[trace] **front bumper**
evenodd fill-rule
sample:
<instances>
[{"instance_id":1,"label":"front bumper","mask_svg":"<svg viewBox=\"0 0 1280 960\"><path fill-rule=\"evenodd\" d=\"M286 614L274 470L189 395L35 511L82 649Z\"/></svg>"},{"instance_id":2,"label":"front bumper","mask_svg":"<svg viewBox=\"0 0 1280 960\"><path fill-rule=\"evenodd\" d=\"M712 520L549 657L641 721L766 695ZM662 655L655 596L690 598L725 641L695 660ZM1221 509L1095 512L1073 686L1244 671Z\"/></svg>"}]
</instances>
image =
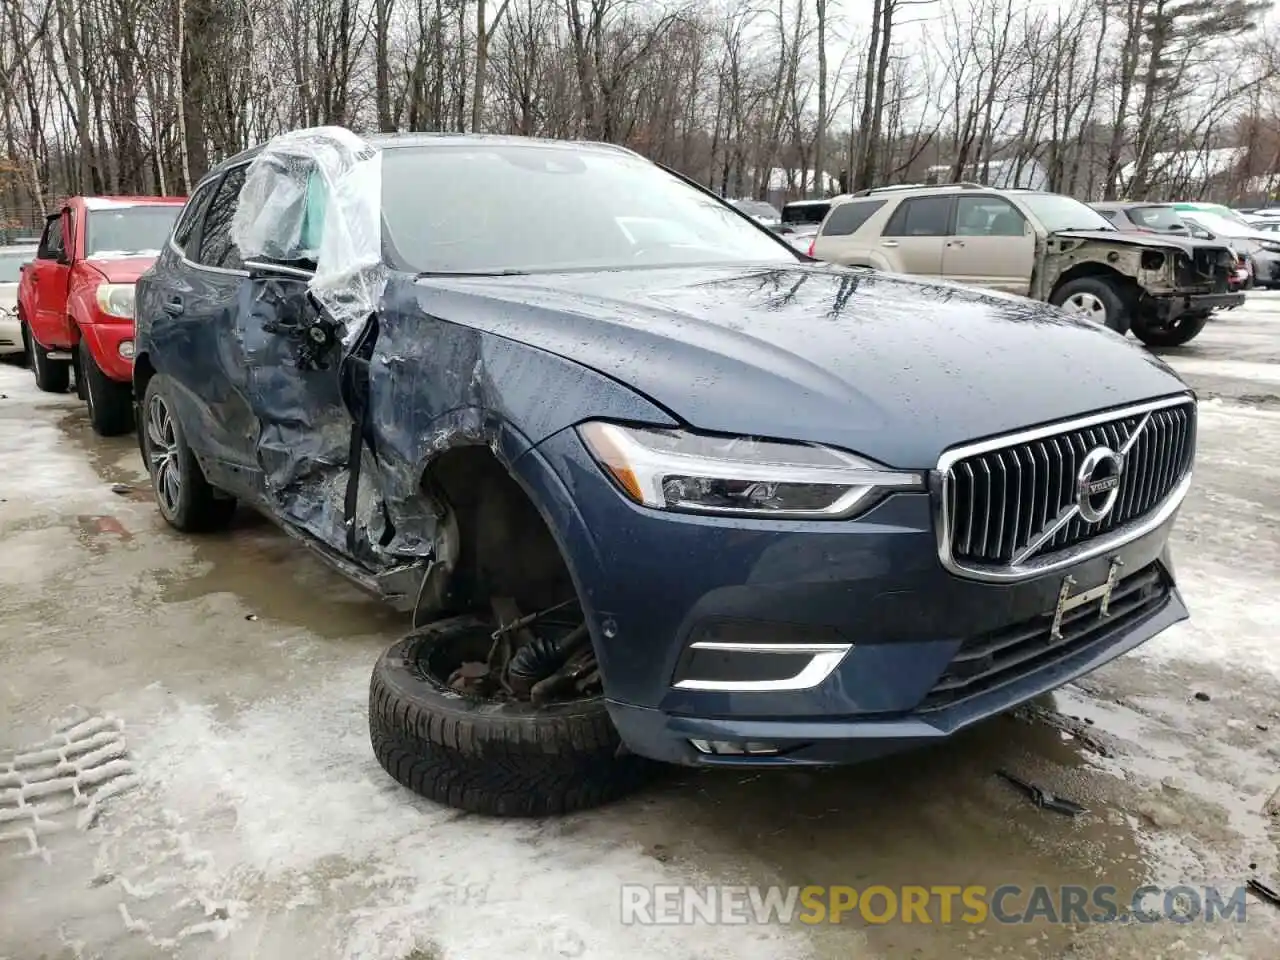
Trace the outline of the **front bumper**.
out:
<instances>
[{"instance_id":1,"label":"front bumper","mask_svg":"<svg viewBox=\"0 0 1280 960\"><path fill-rule=\"evenodd\" d=\"M99 367L109 379L127 384L132 381L133 364L132 355L126 357L121 355L121 345L133 345L135 330L134 323L130 320L99 321L83 324L80 328L81 337L87 342L90 351Z\"/></svg>"},{"instance_id":2,"label":"front bumper","mask_svg":"<svg viewBox=\"0 0 1280 960\"><path fill-rule=\"evenodd\" d=\"M15 313L0 308L0 356L23 353L24 349L20 325Z\"/></svg>"},{"instance_id":3,"label":"front bumper","mask_svg":"<svg viewBox=\"0 0 1280 960\"><path fill-rule=\"evenodd\" d=\"M850 762L940 739L1085 674L1188 616L1175 587L1166 542L1176 511L1160 526L1112 552L1058 572L1013 583L986 583L954 576L941 567L928 494L896 494L854 522L729 520L640 509L623 498L597 468L571 429L551 437L517 462L519 474L546 510L577 582L595 638L611 715L626 745L637 754L679 764ZM852 645L820 683L801 689L779 689L767 682L750 689L720 689L676 684L693 675L691 645L710 636L816 649ZM1084 591L1104 582L1115 559L1129 575L1143 574L1155 585L1140 604L1075 632L1074 640L1045 642L1064 577L1069 573ZM769 756L706 755L693 740L768 743L779 751ZM975 666L974 651L1009 643L1009 653ZM734 666L738 682L751 671ZM804 657L784 655L797 667Z\"/></svg>"},{"instance_id":4,"label":"front bumper","mask_svg":"<svg viewBox=\"0 0 1280 960\"><path fill-rule=\"evenodd\" d=\"M1243 304L1246 298L1243 292L1182 295L1170 295L1153 298L1157 318L1162 321L1171 321L1186 313L1206 313L1221 309L1233 309Z\"/></svg>"}]
</instances>

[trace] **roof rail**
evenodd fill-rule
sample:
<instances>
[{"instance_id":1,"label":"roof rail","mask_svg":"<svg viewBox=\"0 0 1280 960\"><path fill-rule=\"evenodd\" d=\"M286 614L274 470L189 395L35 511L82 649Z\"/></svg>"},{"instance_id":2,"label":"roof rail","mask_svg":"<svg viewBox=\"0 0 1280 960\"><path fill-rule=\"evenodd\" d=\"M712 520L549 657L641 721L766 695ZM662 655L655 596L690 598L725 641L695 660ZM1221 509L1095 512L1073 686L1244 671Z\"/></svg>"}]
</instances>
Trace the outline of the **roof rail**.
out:
<instances>
[{"instance_id":1,"label":"roof rail","mask_svg":"<svg viewBox=\"0 0 1280 960\"><path fill-rule=\"evenodd\" d=\"M851 193L849 196L854 197L866 196L881 192L911 189L935 189L939 188L978 189L996 189L989 185L965 181L947 183L899 184L868 188Z\"/></svg>"}]
</instances>

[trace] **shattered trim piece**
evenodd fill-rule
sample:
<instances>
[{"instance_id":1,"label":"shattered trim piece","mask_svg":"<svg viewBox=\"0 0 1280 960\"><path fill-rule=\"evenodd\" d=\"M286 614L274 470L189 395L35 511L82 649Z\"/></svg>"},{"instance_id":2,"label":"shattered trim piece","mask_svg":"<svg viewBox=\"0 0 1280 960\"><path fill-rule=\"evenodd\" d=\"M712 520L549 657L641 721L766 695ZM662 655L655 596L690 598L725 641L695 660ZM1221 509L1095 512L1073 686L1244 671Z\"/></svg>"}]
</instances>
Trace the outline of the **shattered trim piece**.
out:
<instances>
[{"instance_id":1,"label":"shattered trim piece","mask_svg":"<svg viewBox=\"0 0 1280 960\"><path fill-rule=\"evenodd\" d=\"M308 288L318 304L342 327L341 339L348 347L359 337L369 316L375 311L387 281L387 271L382 259L382 153L374 146L343 127L327 126L292 131L271 139L249 165L231 225L231 234L245 261L260 260L290 266L306 265L315 268Z\"/></svg>"}]
</instances>

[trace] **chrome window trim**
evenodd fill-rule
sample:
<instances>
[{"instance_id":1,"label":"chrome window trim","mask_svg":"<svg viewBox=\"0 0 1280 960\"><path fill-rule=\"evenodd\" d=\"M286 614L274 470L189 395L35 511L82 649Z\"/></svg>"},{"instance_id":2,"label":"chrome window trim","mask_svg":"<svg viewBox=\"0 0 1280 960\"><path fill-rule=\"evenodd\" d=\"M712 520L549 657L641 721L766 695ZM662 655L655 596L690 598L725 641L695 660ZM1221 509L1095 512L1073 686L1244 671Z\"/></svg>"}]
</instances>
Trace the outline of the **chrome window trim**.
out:
<instances>
[{"instance_id":1,"label":"chrome window trim","mask_svg":"<svg viewBox=\"0 0 1280 960\"><path fill-rule=\"evenodd\" d=\"M723 692L767 692L807 690L817 686L830 676L852 648L853 643L788 644L699 641L691 645L691 649L723 650L748 653L769 654L811 654L811 659L800 672L791 677L772 680L740 681L703 680L693 679L678 681L674 689Z\"/></svg>"},{"instance_id":2,"label":"chrome window trim","mask_svg":"<svg viewBox=\"0 0 1280 960\"><path fill-rule=\"evenodd\" d=\"M1015 582L1058 571L1117 549L1148 534L1166 523L1178 509L1190 488L1193 472L1194 459L1179 482L1154 511L1098 537L1064 549L1046 558L1004 566L969 566L953 559L950 532L949 491L952 466L965 458L1148 413L1181 406L1198 407L1194 394L1188 392L1173 396L1114 409L951 448L943 452L936 468L939 480L933 511L940 563L948 572L966 579L997 583Z\"/></svg>"}]
</instances>

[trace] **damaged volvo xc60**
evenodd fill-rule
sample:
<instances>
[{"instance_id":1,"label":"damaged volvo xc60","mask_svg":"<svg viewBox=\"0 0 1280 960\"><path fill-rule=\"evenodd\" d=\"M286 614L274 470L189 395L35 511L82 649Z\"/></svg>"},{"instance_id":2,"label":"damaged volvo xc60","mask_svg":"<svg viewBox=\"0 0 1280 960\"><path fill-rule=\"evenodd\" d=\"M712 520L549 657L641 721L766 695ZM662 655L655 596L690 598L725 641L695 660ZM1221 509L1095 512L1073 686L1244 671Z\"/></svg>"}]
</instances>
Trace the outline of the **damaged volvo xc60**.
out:
<instances>
[{"instance_id":1,"label":"damaged volvo xc60","mask_svg":"<svg viewBox=\"0 0 1280 960\"><path fill-rule=\"evenodd\" d=\"M415 791L465 809L513 816L556 813L604 802L637 786L660 762L741 766L842 763L934 741L1088 672L1186 617L1167 547L1170 529L1190 483L1196 438L1196 398L1162 362L1103 327L1030 300L813 262L704 189L620 147L504 138L416 135L363 139L336 127L292 132L225 162L198 184L157 265L138 282L136 384L139 441L163 516L181 531L226 527L238 501L264 513L362 585L403 607L413 626L374 666L369 703L373 751L390 774Z\"/></svg>"}]
</instances>

